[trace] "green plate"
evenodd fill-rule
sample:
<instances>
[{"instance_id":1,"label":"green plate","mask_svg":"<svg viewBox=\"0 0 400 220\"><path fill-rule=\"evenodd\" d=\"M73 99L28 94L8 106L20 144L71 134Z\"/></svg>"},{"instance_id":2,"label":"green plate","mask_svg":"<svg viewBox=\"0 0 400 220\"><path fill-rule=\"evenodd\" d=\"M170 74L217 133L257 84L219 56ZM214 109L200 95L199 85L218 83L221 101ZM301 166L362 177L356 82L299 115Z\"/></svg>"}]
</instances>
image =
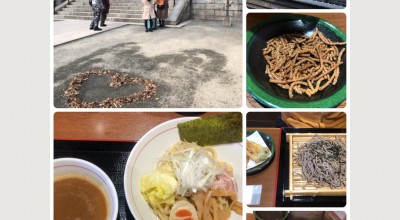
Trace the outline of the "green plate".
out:
<instances>
[{"instance_id":1,"label":"green plate","mask_svg":"<svg viewBox=\"0 0 400 220\"><path fill-rule=\"evenodd\" d=\"M306 95L300 95L296 93L292 99L289 98L287 90L283 89L275 84L269 82L269 78L265 73L265 68L267 64L261 50L266 47L266 42L270 39L284 34L293 33L299 33L306 34L310 36L317 28L323 33L325 37L335 42L342 42L346 41L346 35L340 29L324 20L312 16L292 14L287 14L273 17L263 21L247 32L246 57L246 81L247 91L260 103L267 107L286 108L331 108L336 107L346 99L346 51L342 57L343 64L339 66L340 72L339 77L336 85L330 85L322 91L320 91L310 97ZM338 46L339 50L346 46Z\"/></svg>"},{"instance_id":2,"label":"green plate","mask_svg":"<svg viewBox=\"0 0 400 220\"><path fill-rule=\"evenodd\" d=\"M258 131L260 135L268 147L271 153L271 156L254 167L247 169L246 174L249 175L254 175L262 171L268 167L273 160L275 155L275 145L273 140L270 136L263 132L259 131ZM249 130L248 132L247 130L246 136L249 136L255 132L257 131L255 130Z\"/></svg>"}]
</instances>

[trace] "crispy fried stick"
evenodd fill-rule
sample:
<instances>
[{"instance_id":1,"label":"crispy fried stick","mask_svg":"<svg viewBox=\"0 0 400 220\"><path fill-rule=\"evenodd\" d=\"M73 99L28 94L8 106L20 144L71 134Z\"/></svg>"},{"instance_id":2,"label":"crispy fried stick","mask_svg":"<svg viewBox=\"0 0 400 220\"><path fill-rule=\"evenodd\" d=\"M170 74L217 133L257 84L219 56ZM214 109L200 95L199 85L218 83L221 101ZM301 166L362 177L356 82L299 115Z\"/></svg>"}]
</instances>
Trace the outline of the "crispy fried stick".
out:
<instances>
[{"instance_id":1,"label":"crispy fried stick","mask_svg":"<svg viewBox=\"0 0 400 220\"><path fill-rule=\"evenodd\" d=\"M345 47L340 50L336 46L346 45L346 42L333 42L325 37L317 28L314 33L309 37L298 34L285 34L267 41L267 47L263 49L263 54L267 62L265 74L269 76L269 82L274 83L284 89L288 90L289 98L294 98L294 92L301 94L306 94L310 96L325 89L330 85L336 85L340 73L339 66L344 63L341 59L345 51Z\"/></svg>"}]
</instances>

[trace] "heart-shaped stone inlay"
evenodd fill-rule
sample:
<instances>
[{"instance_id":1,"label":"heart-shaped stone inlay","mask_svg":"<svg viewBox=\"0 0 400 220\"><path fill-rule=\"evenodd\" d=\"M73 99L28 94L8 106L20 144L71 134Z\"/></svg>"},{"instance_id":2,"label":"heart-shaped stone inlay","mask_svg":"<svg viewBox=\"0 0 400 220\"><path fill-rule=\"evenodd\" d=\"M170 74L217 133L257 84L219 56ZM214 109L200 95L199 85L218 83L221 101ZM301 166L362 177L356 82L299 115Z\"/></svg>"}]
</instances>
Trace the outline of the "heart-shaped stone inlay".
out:
<instances>
[{"instance_id":1,"label":"heart-shaped stone inlay","mask_svg":"<svg viewBox=\"0 0 400 220\"><path fill-rule=\"evenodd\" d=\"M126 74L122 74L108 70L92 70L80 73L73 78L64 94L67 98L67 107L72 108L107 108L120 107L125 104L143 100L148 99L152 97L156 94L156 90L158 86L152 81L137 77L131 77ZM88 102L82 101L79 97L79 89L84 82L90 77L102 76L103 75L109 75L111 78L110 87L119 87L125 84L141 84L145 85L145 89L141 92L137 93L133 93L132 95L115 98L108 98L99 102Z\"/></svg>"}]
</instances>

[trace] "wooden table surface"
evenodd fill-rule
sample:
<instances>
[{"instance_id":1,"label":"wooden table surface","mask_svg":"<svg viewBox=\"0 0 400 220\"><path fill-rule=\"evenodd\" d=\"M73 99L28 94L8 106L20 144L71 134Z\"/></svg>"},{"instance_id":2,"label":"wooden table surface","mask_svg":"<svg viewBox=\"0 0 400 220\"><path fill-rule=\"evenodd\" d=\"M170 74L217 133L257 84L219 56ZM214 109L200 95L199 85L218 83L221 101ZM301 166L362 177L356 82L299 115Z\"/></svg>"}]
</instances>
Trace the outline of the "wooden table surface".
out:
<instances>
[{"instance_id":1,"label":"wooden table surface","mask_svg":"<svg viewBox=\"0 0 400 220\"><path fill-rule=\"evenodd\" d=\"M144 134L157 125L166 121L176 118L187 117L177 113L169 112L166 113L150 112L83 112L57 112L54 116L54 139L59 140L89 140L110 141L114 140L125 141L138 141ZM200 116L215 114L219 114L217 113L206 113Z\"/></svg>"},{"instance_id":2,"label":"wooden table surface","mask_svg":"<svg viewBox=\"0 0 400 220\"><path fill-rule=\"evenodd\" d=\"M255 218L253 214L251 213L246 213L246 220L255 220Z\"/></svg>"},{"instance_id":3,"label":"wooden table surface","mask_svg":"<svg viewBox=\"0 0 400 220\"><path fill-rule=\"evenodd\" d=\"M345 33L346 33L347 29L346 24L346 15L343 13L303 13L301 14L309 15L323 19L335 25L336 26ZM246 26L247 30L251 29L253 27L261 21L271 17L274 16L284 14L282 13L249 13L247 16L247 22ZM246 92L246 94L247 106L251 108L263 108L263 106L253 99L253 97Z\"/></svg>"},{"instance_id":4,"label":"wooden table surface","mask_svg":"<svg viewBox=\"0 0 400 220\"><path fill-rule=\"evenodd\" d=\"M275 157L272 163L263 171L255 175L247 176L247 180L246 185L262 185L261 201L260 205L250 207L275 207L276 194L277 172L279 165L279 161L281 137L281 128L251 128L251 127L247 130L258 130L267 134L273 139L276 148Z\"/></svg>"}]
</instances>

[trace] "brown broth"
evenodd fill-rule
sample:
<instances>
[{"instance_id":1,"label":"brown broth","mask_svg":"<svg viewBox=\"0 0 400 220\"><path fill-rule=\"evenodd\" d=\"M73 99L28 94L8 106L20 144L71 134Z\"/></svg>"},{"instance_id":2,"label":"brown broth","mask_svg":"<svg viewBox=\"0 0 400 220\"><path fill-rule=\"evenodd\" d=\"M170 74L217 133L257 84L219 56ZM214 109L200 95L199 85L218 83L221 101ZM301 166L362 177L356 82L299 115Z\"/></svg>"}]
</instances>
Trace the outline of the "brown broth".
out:
<instances>
[{"instance_id":1,"label":"brown broth","mask_svg":"<svg viewBox=\"0 0 400 220\"><path fill-rule=\"evenodd\" d=\"M75 175L70 175L54 179L54 219L57 220L71 219L88 220L107 220L108 208L106 197L100 186L87 178Z\"/></svg>"}]
</instances>

